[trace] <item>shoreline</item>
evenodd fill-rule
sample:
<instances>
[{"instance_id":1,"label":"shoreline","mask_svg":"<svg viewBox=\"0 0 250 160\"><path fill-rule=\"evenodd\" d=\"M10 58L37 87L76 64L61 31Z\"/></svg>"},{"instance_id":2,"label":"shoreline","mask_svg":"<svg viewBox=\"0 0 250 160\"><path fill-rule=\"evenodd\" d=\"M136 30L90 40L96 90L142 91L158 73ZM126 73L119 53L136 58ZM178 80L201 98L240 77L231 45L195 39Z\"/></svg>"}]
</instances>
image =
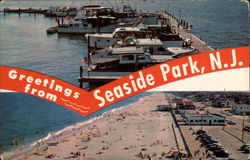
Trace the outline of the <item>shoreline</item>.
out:
<instances>
[{"instance_id":1,"label":"shoreline","mask_svg":"<svg viewBox=\"0 0 250 160\"><path fill-rule=\"evenodd\" d=\"M4 159L10 160L12 159L16 159L16 158L26 154L32 152L36 150L38 145L40 146L38 147L46 146L46 143L49 143L56 139L56 137L59 138L62 136L66 136L78 131L78 130L86 128L89 125L102 118L107 114L124 109L125 108L129 107L135 103L137 103L144 99L145 98L155 93L153 92L147 92L150 93L143 97L140 97L136 100L138 101L133 101L127 104L118 106L118 107L113 108L95 116L85 120L86 121L81 121L76 123L72 125L67 126L59 130L53 132L49 132L45 137L35 140L32 142L27 144L21 145L4 152L0 154L4 156ZM12 93L11 91L7 91L6 93Z\"/></svg>"},{"instance_id":2,"label":"shoreline","mask_svg":"<svg viewBox=\"0 0 250 160\"><path fill-rule=\"evenodd\" d=\"M99 118L92 121L82 127L73 129L66 134L61 135L42 145L35 147L31 150L12 158L19 159L44 159L48 158L63 159L81 158L83 157L87 159L122 159L126 158L133 159L137 159L144 156L149 156L152 158L160 157L164 153L171 152L172 148L176 148L176 140L173 135L173 120L171 114L166 112L155 112L157 105L166 104L167 102L164 93L154 93L154 94L141 98L136 102L105 112Z\"/></svg>"}]
</instances>

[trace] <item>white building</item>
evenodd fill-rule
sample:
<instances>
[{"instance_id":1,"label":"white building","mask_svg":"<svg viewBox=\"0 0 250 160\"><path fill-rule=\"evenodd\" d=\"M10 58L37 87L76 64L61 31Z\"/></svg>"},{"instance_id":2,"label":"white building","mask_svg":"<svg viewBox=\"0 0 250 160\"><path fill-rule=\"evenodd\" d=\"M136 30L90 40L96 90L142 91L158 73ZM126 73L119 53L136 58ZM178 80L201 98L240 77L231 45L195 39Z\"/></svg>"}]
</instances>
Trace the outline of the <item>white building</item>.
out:
<instances>
[{"instance_id":1,"label":"white building","mask_svg":"<svg viewBox=\"0 0 250 160\"><path fill-rule=\"evenodd\" d=\"M205 125L224 125L225 123L225 117L222 116L218 114L186 114L186 124L191 125L202 125L200 124Z\"/></svg>"},{"instance_id":2,"label":"white building","mask_svg":"<svg viewBox=\"0 0 250 160\"><path fill-rule=\"evenodd\" d=\"M248 104L238 104L233 107L232 108L232 112L236 114L245 115L250 114L250 105Z\"/></svg>"}]
</instances>

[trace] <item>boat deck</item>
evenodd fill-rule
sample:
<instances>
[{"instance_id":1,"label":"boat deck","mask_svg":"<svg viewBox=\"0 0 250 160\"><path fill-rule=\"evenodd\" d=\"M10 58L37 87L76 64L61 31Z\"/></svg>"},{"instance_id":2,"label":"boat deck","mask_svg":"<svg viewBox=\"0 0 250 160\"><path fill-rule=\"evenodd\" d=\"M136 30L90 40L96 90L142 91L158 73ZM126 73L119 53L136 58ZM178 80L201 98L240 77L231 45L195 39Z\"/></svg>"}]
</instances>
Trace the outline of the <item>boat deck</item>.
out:
<instances>
[{"instance_id":1,"label":"boat deck","mask_svg":"<svg viewBox=\"0 0 250 160\"><path fill-rule=\"evenodd\" d=\"M82 75L84 76L79 77L78 81L80 82L97 83L107 83L120 78L131 73L132 72L87 72L89 73Z\"/></svg>"}]
</instances>

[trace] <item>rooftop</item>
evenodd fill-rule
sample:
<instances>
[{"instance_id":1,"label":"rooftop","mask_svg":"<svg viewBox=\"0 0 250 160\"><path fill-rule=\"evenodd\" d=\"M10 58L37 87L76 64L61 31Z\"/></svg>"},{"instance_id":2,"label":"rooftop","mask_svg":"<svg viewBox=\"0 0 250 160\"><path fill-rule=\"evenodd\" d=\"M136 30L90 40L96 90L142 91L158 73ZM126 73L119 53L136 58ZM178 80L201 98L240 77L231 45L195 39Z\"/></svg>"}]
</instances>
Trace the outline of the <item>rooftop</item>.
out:
<instances>
[{"instance_id":1,"label":"rooftop","mask_svg":"<svg viewBox=\"0 0 250 160\"><path fill-rule=\"evenodd\" d=\"M161 40L159 39L149 39L143 38L145 39L136 39L135 41L137 45L161 45L159 46L163 45Z\"/></svg>"},{"instance_id":2,"label":"rooftop","mask_svg":"<svg viewBox=\"0 0 250 160\"><path fill-rule=\"evenodd\" d=\"M225 117L219 114L211 114L213 113L207 114L203 114L191 113L187 113L186 116L187 118L192 117L202 117L200 116L205 117L223 117L223 118Z\"/></svg>"},{"instance_id":3,"label":"rooftop","mask_svg":"<svg viewBox=\"0 0 250 160\"><path fill-rule=\"evenodd\" d=\"M122 47L120 48L113 48L112 50L112 54L129 54L133 53L140 54L144 54L144 52L143 48L139 47Z\"/></svg>"},{"instance_id":4,"label":"rooftop","mask_svg":"<svg viewBox=\"0 0 250 160\"><path fill-rule=\"evenodd\" d=\"M193 105L193 101L179 101L175 103L178 104L185 104L183 105L189 104Z\"/></svg>"}]
</instances>

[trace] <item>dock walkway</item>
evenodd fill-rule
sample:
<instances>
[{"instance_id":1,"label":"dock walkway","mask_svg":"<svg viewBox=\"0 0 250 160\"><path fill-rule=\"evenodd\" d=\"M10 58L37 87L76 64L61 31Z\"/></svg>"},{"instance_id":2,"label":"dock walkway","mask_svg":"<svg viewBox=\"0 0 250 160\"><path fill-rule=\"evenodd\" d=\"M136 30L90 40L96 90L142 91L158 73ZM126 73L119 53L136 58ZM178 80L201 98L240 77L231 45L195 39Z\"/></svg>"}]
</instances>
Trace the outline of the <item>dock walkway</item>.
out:
<instances>
[{"instance_id":1,"label":"dock walkway","mask_svg":"<svg viewBox=\"0 0 250 160\"><path fill-rule=\"evenodd\" d=\"M179 19L170 14L166 12L164 13L159 13L160 16L166 20L169 25L171 25L173 31L180 34L181 37L185 39L190 39L192 43L192 46L198 50L198 52L206 52L214 50L207 44L207 43L203 41L193 34L191 33L192 31L192 26L188 28L187 23L182 20L177 20ZM184 26L180 24L185 24Z\"/></svg>"}]
</instances>

